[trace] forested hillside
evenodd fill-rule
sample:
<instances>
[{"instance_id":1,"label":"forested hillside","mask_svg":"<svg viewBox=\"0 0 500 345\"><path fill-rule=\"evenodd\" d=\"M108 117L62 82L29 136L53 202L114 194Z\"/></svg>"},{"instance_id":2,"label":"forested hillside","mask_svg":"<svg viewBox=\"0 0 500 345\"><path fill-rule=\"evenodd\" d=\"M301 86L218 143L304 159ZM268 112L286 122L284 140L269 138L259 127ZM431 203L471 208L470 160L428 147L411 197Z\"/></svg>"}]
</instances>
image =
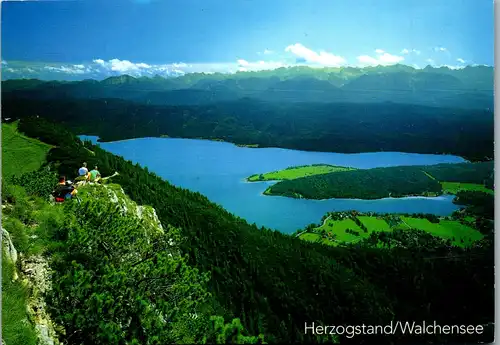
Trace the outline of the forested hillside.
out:
<instances>
[{"instance_id":1,"label":"forested hillside","mask_svg":"<svg viewBox=\"0 0 500 345\"><path fill-rule=\"evenodd\" d=\"M304 177L292 180L281 181L271 186L265 191L265 195L280 195L289 197L315 199L342 198L376 199L388 197L398 197L422 195L435 196L444 192L440 182L463 182L489 186L488 182L493 175L494 162L487 162L448 164L442 164L427 166L403 166L367 169L322 174Z\"/></svg>"},{"instance_id":2,"label":"forested hillside","mask_svg":"<svg viewBox=\"0 0 500 345\"><path fill-rule=\"evenodd\" d=\"M154 206L161 222L180 228L184 242L180 249L189 256L187 263L196 267L202 272L212 272L209 285L212 295L211 306L215 312L229 320L233 317L239 317L250 335L263 333L267 342L320 342L326 338L304 333L304 323L356 325L367 324L385 324L392 320L435 320L440 324L482 324L487 331L482 335L468 336L422 336L395 334L390 340L397 342L438 342L492 340L491 328L487 325L493 321L493 245L490 236L469 248L454 247L440 240L423 239L424 234L409 231L405 246L392 249L382 249L369 244L333 248L303 241L297 238L267 229L260 229L232 215L200 194L173 186L146 169L104 151L88 142L83 145L73 134L42 118L24 117L19 124L19 131L53 145L59 145L49 151L48 160L60 173L73 176L83 160L97 165L104 176L119 172L112 180L120 185L137 204ZM339 336L341 343L388 342L387 337L361 335L351 338ZM423 238L419 246L412 245L415 238Z\"/></svg>"},{"instance_id":3,"label":"forested hillside","mask_svg":"<svg viewBox=\"0 0 500 345\"><path fill-rule=\"evenodd\" d=\"M13 97L2 94L2 118L11 120L36 114L65 124L77 134L99 135L103 141L109 141L139 137L167 135L173 137L221 139L238 144L257 144L261 147L278 147L312 151L326 151L347 153L389 151L459 155L471 160L483 160L487 157L493 158L493 112L485 110L449 109L386 103L368 104L269 103L247 99L203 106L155 106L114 99L88 100L37 100Z\"/></svg>"}]
</instances>

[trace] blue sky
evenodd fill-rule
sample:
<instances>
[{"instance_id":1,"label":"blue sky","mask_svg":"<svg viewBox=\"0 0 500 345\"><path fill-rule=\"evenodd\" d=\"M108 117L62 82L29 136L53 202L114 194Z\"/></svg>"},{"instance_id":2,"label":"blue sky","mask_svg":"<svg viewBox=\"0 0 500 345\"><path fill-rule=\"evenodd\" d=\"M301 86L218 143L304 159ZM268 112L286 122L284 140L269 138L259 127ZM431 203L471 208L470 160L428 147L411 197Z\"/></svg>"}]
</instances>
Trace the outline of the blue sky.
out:
<instances>
[{"instance_id":1,"label":"blue sky","mask_svg":"<svg viewBox=\"0 0 500 345\"><path fill-rule=\"evenodd\" d=\"M92 0L53 1L3 1L2 6L2 64L4 77L40 76L47 78L63 79L65 75L73 78L96 77L125 73L133 75L169 75L200 71L210 72L266 69L301 64L322 67L384 65L399 63L421 67L428 65L460 67L469 64L493 65L493 2L489 0L249 0Z\"/></svg>"}]
</instances>

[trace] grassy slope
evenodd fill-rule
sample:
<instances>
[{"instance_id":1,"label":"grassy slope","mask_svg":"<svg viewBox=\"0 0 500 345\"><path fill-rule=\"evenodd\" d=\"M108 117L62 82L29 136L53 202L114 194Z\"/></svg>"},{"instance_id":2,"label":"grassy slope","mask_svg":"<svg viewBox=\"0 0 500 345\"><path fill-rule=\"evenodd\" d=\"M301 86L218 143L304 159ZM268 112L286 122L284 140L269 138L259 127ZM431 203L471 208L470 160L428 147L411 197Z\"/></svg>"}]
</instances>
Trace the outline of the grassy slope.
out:
<instances>
[{"instance_id":1,"label":"grassy slope","mask_svg":"<svg viewBox=\"0 0 500 345\"><path fill-rule=\"evenodd\" d=\"M492 194L494 194L494 191L485 187L484 185L472 183L450 182L441 182L441 183L443 187L443 191L451 194L455 194L460 191L478 191L487 193Z\"/></svg>"},{"instance_id":2,"label":"grassy slope","mask_svg":"<svg viewBox=\"0 0 500 345\"><path fill-rule=\"evenodd\" d=\"M13 175L20 175L24 173L36 170L40 167L45 160L46 155L50 149L51 146L31 138L29 138L17 132L16 128L16 124L2 124L2 177L7 178Z\"/></svg>"},{"instance_id":3,"label":"grassy slope","mask_svg":"<svg viewBox=\"0 0 500 345\"><path fill-rule=\"evenodd\" d=\"M396 228L401 229L408 229L412 228L426 231L435 236L451 240L456 246L464 246L474 241L482 239L483 235L476 230L453 220L441 220L440 223L432 223L425 219L409 217L401 217L402 221L399 225L392 228L383 220L368 216L359 216L358 219L367 227L368 231L366 234L352 219L346 219L339 221L328 220L321 226L317 229L323 229L337 235L336 240L343 242L355 242L368 237L372 231L391 231ZM314 233L305 233L300 236L301 239L314 242L321 240L321 235ZM357 236L344 232L348 228L359 232L359 236ZM335 245L335 242L325 239L321 242L331 245Z\"/></svg>"},{"instance_id":4,"label":"grassy slope","mask_svg":"<svg viewBox=\"0 0 500 345\"><path fill-rule=\"evenodd\" d=\"M453 239L452 242L456 245L461 246L466 245L473 241L483 238L483 235L474 229L461 224L457 221L451 221L441 220L440 223L432 223L425 219L421 219L406 217L401 217L407 225L413 228L420 229L428 232L435 236L441 237L447 239Z\"/></svg>"},{"instance_id":5,"label":"grassy slope","mask_svg":"<svg viewBox=\"0 0 500 345\"><path fill-rule=\"evenodd\" d=\"M7 344L37 344L37 338L33 326L28 319L26 308L28 292L20 281L12 282L14 266L3 259L2 270L2 308L3 312L2 325L2 335ZM2 177L5 178L13 175L17 175L36 170L41 166L44 161L50 146L34 139L28 138L18 133L15 124L2 124ZM11 230L8 227L8 220L4 219L7 230ZM11 233L15 241L14 234Z\"/></svg>"},{"instance_id":6,"label":"grassy slope","mask_svg":"<svg viewBox=\"0 0 500 345\"><path fill-rule=\"evenodd\" d=\"M363 223L369 231L388 231L391 229L389 225L385 220L381 219L377 219L376 217L364 216L358 216L357 218L361 221L362 225Z\"/></svg>"},{"instance_id":7,"label":"grassy slope","mask_svg":"<svg viewBox=\"0 0 500 345\"><path fill-rule=\"evenodd\" d=\"M349 242L358 240L360 238L353 235L345 232L346 229L349 229L360 232L360 237L363 230L351 219L345 219L337 221L329 220L323 224L320 228L325 230L331 232L336 235L336 240L341 241Z\"/></svg>"},{"instance_id":8,"label":"grassy slope","mask_svg":"<svg viewBox=\"0 0 500 345\"><path fill-rule=\"evenodd\" d=\"M313 165L296 167L292 167L285 169L277 171L262 174L263 179L259 178L260 174L255 174L247 178L247 181L252 182L264 181L279 180L289 180L309 176L328 173L335 172L354 170L354 168L347 167L335 166L324 164L319 164L317 165Z\"/></svg>"}]
</instances>

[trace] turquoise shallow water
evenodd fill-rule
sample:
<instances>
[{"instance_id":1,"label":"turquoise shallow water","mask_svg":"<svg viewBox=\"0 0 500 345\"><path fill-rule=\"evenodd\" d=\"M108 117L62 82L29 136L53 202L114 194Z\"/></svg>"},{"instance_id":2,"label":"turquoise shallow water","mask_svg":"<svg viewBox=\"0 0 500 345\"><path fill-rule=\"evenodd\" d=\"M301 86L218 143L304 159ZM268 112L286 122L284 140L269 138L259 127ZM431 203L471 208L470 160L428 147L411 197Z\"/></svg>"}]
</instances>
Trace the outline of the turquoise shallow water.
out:
<instances>
[{"instance_id":1,"label":"turquoise shallow water","mask_svg":"<svg viewBox=\"0 0 500 345\"><path fill-rule=\"evenodd\" d=\"M349 154L322 152L311 152L273 148L254 149L238 147L228 143L187 139L142 138L99 144L102 148L148 168L175 185L202 193L212 201L221 205L229 211L252 223L290 233L311 223L318 223L325 212L354 209L364 212L418 212L448 215L459 207L452 203L453 196L443 196L432 198L416 197L369 200L344 199L312 200L295 199L273 196L263 196L262 193L271 182L248 183L243 180L251 174L279 170L290 166L322 163L360 168L383 167L401 165L429 165L443 163L456 163L466 161L460 157L448 155L436 155L388 152ZM80 136L95 142L98 137Z\"/></svg>"}]
</instances>

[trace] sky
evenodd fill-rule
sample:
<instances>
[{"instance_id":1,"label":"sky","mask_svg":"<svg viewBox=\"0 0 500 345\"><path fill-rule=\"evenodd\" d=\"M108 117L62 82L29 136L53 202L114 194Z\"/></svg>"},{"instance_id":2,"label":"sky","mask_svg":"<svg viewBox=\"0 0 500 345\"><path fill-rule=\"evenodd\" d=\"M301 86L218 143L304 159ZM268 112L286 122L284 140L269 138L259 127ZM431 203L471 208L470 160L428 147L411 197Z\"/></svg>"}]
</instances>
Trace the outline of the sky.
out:
<instances>
[{"instance_id":1,"label":"sky","mask_svg":"<svg viewBox=\"0 0 500 345\"><path fill-rule=\"evenodd\" d=\"M177 75L193 72L227 72L270 69L286 66L303 65L314 67L328 67L390 65L399 63L421 68L428 65L458 68L474 64L493 65L494 53L494 39L493 0L248 0L83 0L5 1L1 3L1 42L2 78L39 77L43 79L101 79L110 75L129 74L134 76Z\"/></svg>"}]
</instances>

